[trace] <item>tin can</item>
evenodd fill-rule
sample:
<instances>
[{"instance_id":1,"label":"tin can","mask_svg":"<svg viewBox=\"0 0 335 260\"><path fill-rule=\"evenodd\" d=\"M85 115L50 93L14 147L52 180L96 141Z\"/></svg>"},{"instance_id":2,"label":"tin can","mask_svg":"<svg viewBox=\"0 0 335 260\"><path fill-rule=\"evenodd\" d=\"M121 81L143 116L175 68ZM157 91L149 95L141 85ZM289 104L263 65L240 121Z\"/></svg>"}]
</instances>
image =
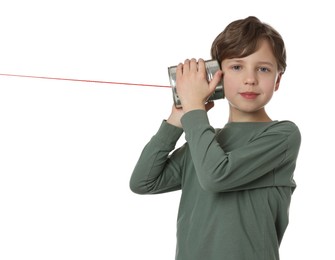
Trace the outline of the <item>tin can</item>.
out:
<instances>
[{"instance_id":1,"label":"tin can","mask_svg":"<svg viewBox=\"0 0 335 260\"><path fill-rule=\"evenodd\" d=\"M174 104L177 108L181 108L182 107L181 102L178 96L176 88L176 72L177 66L172 66L168 68L168 72L169 76L170 84L172 88ZM207 80L210 81L212 80L214 75L220 68L219 62L216 60L208 60L204 62L206 63L205 64L207 76ZM215 100L224 98L224 90L222 78L221 80L216 87L214 93L208 98L207 102Z\"/></svg>"}]
</instances>

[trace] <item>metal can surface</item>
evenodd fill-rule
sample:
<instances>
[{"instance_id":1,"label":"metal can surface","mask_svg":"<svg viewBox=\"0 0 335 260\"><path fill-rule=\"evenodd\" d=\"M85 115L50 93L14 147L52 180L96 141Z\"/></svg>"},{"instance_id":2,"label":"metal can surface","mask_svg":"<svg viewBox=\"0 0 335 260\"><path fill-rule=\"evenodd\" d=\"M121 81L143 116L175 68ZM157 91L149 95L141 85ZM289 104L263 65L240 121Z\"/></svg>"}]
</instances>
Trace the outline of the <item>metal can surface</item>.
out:
<instances>
[{"instance_id":1,"label":"metal can surface","mask_svg":"<svg viewBox=\"0 0 335 260\"><path fill-rule=\"evenodd\" d=\"M168 72L169 76L170 84L172 88L174 104L178 108L182 107L181 102L178 96L176 88L176 72L177 66L172 66L168 68ZM215 73L220 69L219 62L216 60L208 60L204 62L206 63L205 64L207 76L207 80L210 81L212 80ZM222 78L221 80L216 87L214 93L209 97L207 101L211 101L224 98L224 91Z\"/></svg>"}]
</instances>

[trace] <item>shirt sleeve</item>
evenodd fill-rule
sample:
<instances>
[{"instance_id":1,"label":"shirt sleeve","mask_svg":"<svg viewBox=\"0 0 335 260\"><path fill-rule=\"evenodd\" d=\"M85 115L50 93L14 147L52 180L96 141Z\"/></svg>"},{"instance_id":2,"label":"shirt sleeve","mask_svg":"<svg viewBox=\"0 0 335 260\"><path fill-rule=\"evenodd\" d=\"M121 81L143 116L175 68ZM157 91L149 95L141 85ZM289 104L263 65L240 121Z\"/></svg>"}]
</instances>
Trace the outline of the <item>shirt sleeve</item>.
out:
<instances>
[{"instance_id":1,"label":"shirt sleeve","mask_svg":"<svg viewBox=\"0 0 335 260\"><path fill-rule=\"evenodd\" d=\"M155 194L173 191L181 189L181 171L180 162L183 158L178 151L184 148L180 148L171 155L169 154L173 151L178 140L183 133L183 129L174 126L169 124L165 121L163 121L158 131L151 139L144 148L134 169L130 181L130 188L134 193L143 194Z\"/></svg>"},{"instance_id":2,"label":"shirt sleeve","mask_svg":"<svg viewBox=\"0 0 335 260\"><path fill-rule=\"evenodd\" d=\"M231 191L273 186L277 185L284 186L295 186L292 177L300 144L300 134L298 129L293 123L271 129L260 134L241 147L228 152L224 151L216 140L215 131L210 125L208 119L206 111L202 110L196 110L186 113L182 118L182 123L185 133L185 137L188 143L198 179L200 184L204 190L215 192Z\"/></svg>"}]
</instances>

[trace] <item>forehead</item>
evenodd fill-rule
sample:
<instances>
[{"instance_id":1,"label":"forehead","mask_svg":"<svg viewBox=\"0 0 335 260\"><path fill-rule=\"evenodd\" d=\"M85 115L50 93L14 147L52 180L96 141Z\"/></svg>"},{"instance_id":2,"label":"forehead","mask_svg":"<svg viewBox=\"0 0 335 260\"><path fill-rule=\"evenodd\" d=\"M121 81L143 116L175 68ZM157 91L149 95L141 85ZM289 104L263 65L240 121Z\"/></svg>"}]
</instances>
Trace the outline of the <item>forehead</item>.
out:
<instances>
[{"instance_id":1,"label":"forehead","mask_svg":"<svg viewBox=\"0 0 335 260\"><path fill-rule=\"evenodd\" d=\"M257 48L255 52L256 53L261 53L270 57L276 58L275 57L274 52L271 44L269 40L267 39L262 39L258 41Z\"/></svg>"},{"instance_id":2,"label":"forehead","mask_svg":"<svg viewBox=\"0 0 335 260\"><path fill-rule=\"evenodd\" d=\"M277 63L272 47L268 39L261 39L258 43L255 51L249 55L244 57L239 57L226 59L222 62L227 62L234 61L238 60L242 62L244 61L263 62L271 63L274 65L278 64Z\"/></svg>"}]
</instances>

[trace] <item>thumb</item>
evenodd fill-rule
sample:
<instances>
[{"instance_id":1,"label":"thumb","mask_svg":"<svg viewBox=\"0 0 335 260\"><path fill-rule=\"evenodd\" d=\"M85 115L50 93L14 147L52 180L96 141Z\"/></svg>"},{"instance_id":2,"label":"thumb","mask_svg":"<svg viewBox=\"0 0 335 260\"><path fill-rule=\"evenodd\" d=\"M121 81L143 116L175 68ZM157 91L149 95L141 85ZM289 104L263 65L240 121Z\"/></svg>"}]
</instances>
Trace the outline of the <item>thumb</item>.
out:
<instances>
[{"instance_id":1,"label":"thumb","mask_svg":"<svg viewBox=\"0 0 335 260\"><path fill-rule=\"evenodd\" d=\"M214 75L212 80L209 83L209 87L211 91L212 94L214 92L216 87L219 83L222 78L223 74L224 73L220 70L218 70Z\"/></svg>"}]
</instances>

